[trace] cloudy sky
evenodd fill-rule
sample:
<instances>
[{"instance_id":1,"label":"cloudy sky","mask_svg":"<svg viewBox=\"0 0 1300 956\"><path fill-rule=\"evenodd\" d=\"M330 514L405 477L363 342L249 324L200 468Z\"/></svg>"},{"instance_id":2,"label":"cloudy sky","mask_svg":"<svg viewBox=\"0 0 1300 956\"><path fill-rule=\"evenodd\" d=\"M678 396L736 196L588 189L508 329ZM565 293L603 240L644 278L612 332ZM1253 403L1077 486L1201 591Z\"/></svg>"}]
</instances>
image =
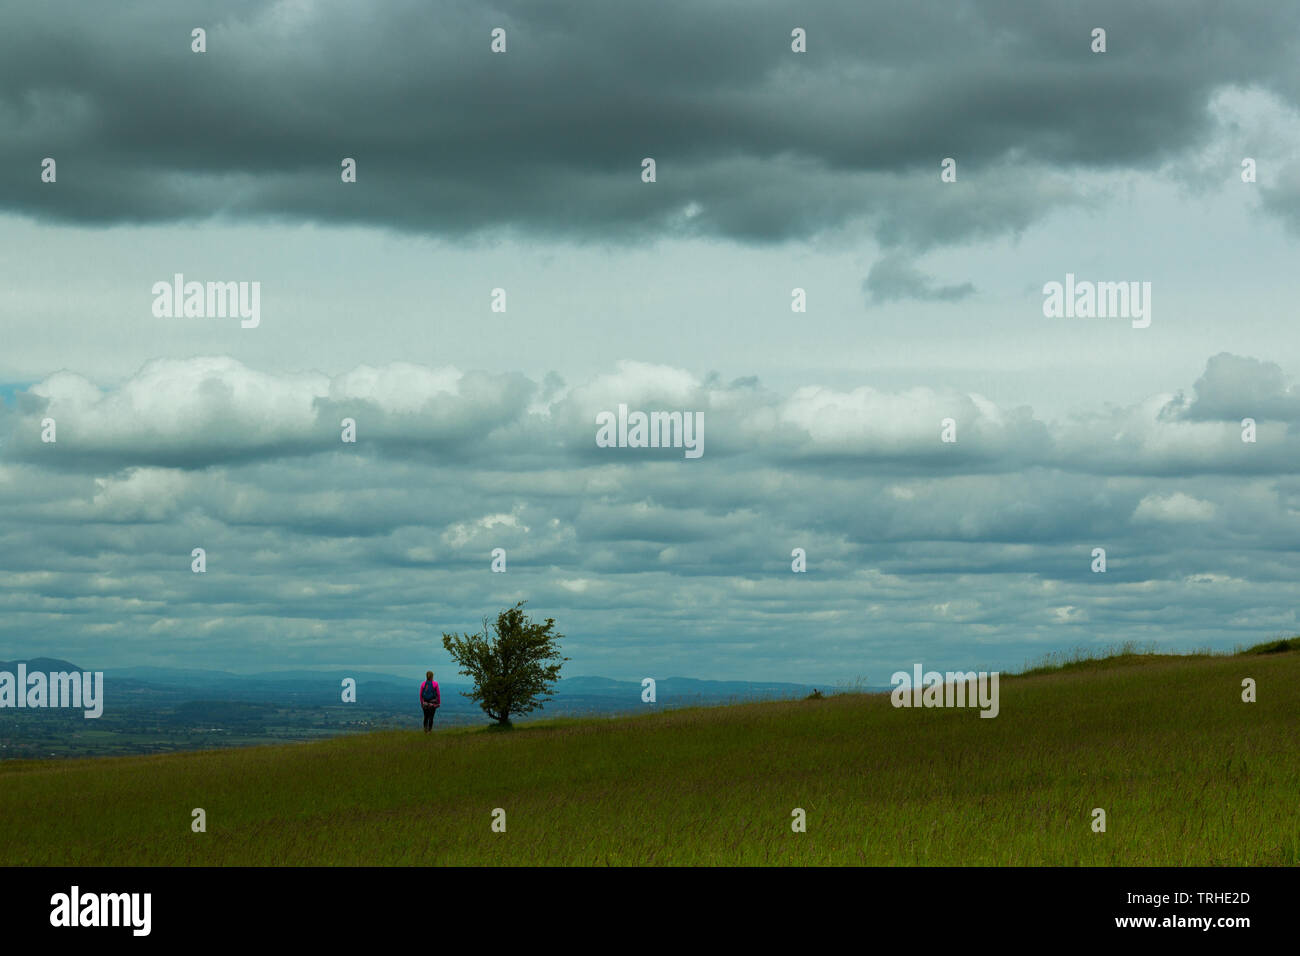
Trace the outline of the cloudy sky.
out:
<instances>
[{"instance_id":1,"label":"cloudy sky","mask_svg":"<svg viewBox=\"0 0 1300 956\"><path fill-rule=\"evenodd\" d=\"M1154 2L556 2L127 2L103 8L82 3L4 4L0 56L0 658L55 655L92 668L145 664L255 670L294 666L453 671L437 639L521 598L566 633L567 673L885 684L897 666L1014 668L1049 651L1132 640L1171 648L1230 647L1296 631L1300 573L1300 338L1295 315L1300 212L1300 7L1282 3ZM618 408L703 412L705 451L597 447L595 416ZM180 272L187 281L259 282L261 320L155 316L153 287ZM1150 320L1044 317L1045 283L1150 282ZM207 573L191 573L193 548L207 550ZM490 571L492 549L506 549L507 573ZM807 573L791 572L792 549L806 549ZM356 183L342 182L343 158L356 159ZM339 440L350 416L358 442Z\"/></svg>"}]
</instances>

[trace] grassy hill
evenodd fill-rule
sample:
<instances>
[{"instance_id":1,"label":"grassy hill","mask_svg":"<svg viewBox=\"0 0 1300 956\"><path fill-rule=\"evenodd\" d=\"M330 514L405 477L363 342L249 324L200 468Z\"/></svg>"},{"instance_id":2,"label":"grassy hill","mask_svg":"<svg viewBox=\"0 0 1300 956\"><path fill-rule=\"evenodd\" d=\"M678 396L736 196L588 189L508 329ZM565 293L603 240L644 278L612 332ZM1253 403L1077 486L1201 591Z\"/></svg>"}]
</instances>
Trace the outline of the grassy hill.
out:
<instances>
[{"instance_id":1,"label":"grassy hill","mask_svg":"<svg viewBox=\"0 0 1300 956\"><path fill-rule=\"evenodd\" d=\"M0 762L0 862L7 865L566 864L1294 865L1300 862L1300 652L1292 646L1234 656L1125 656L1002 678L1000 716L981 720L977 710L894 709L885 694L677 710L637 717L543 722L512 731L392 731L306 744L143 757ZM191 809L207 811L208 833L191 833ZM1240 701L1244 677L1258 681L1258 703ZM507 833L491 832L492 810L506 809ZM1094 807L1107 810L1107 833L1091 831ZM807 812L807 833L791 832L791 810Z\"/></svg>"}]
</instances>

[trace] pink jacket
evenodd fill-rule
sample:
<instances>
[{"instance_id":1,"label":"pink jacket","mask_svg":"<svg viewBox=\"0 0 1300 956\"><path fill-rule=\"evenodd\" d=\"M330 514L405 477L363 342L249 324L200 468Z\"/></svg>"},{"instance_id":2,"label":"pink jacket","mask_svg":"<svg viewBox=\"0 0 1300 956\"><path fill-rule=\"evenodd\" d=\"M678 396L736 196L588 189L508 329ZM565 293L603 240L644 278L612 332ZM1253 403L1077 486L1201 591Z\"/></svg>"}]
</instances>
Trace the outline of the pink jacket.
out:
<instances>
[{"instance_id":1,"label":"pink jacket","mask_svg":"<svg viewBox=\"0 0 1300 956\"><path fill-rule=\"evenodd\" d=\"M420 685L420 696L421 706L424 707L424 690L427 684L432 684L435 696L431 706L440 707L440 690L437 682L426 680Z\"/></svg>"}]
</instances>

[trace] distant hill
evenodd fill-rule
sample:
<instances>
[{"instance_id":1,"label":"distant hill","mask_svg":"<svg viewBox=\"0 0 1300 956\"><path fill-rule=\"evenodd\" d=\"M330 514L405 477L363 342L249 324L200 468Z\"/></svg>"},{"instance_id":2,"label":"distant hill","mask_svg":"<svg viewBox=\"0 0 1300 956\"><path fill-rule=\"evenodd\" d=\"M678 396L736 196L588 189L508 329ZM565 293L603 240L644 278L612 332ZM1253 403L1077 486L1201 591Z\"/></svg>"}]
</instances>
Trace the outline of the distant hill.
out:
<instances>
[{"instance_id":1,"label":"distant hill","mask_svg":"<svg viewBox=\"0 0 1300 956\"><path fill-rule=\"evenodd\" d=\"M16 672L18 664L24 664L28 672L64 672L79 671L83 669L65 660L45 657L39 657L26 660L0 661L0 671Z\"/></svg>"},{"instance_id":2,"label":"distant hill","mask_svg":"<svg viewBox=\"0 0 1300 956\"><path fill-rule=\"evenodd\" d=\"M155 667L149 666L135 666L122 668L107 668L103 669L106 678L125 678L169 684L174 683L181 683L193 680L240 680L242 675L216 670Z\"/></svg>"},{"instance_id":3,"label":"distant hill","mask_svg":"<svg viewBox=\"0 0 1300 956\"><path fill-rule=\"evenodd\" d=\"M771 699L807 696L815 686L796 683L706 680L680 677L656 679L656 699L696 697L712 700L760 698ZM595 676L578 676L560 680L556 686L556 696L567 695L640 699L643 689L639 681L621 681ZM833 692L834 688L822 685L821 690L826 693Z\"/></svg>"},{"instance_id":4,"label":"distant hill","mask_svg":"<svg viewBox=\"0 0 1300 956\"><path fill-rule=\"evenodd\" d=\"M349 677L361 682L395 683L404 686L413 685L417 688L424 679L424 672L409 674L405 676L364 671L332 670L325 671L305 670L283 670L246 675L248 679L276 681L311 680L328 680L337 683L343 679Z\"/></svg>"},{"instance_id":5,"label":"distant hill","mask_svg":"<svg viewBox=\"0 0 1300 956\"><path fill-rule=\"evenodd\" d=\"M351 670L289 670L241 674L219 670L141 666L105 668L105 678L127 678L167 685L202 683L210 686L237 683L287 683L328 684L337 687L343 678L352 678L362 682L383 683L407 686L414 680L417 687L423 675L418 678Z\"/></svg>"},{"instance_id":6,"label":"distant hill","mask_svg":"<svg viewBox=\"0 0 1300 956\"><path fill-rule=\"evenodd\" d=\"M333 695L344 678L354 678L361 687L389 688L390 692L407 694L423 680L423 674L400 675L341 669L323 670L298 669L241 674L218 670L145 666L104 668L105 678L121 679L173 688L200 688L205 696L219 696L218 691L236 684L246 691L255 691L260 684L268 694L274 693L274 686L298 685L298 690L313 687ZM814 689L813 685L794 683L709 680L679 677L669 677L657 680L656 693L658 703L680 698L707 701L806 696ZM638 681L622 681L596 676L565 677L557 682L554 697L559 698L603 698L625 702L629 706L641 704L642 684ZM48 658L37 658L42 670L78 668L66 662ZM439 681L445 696L469 690L469 683ZM834 688L822 686L822 692L833 692ZM28 662L28 670L37 669L34 663Z\"/></svg>"}]
</instances>

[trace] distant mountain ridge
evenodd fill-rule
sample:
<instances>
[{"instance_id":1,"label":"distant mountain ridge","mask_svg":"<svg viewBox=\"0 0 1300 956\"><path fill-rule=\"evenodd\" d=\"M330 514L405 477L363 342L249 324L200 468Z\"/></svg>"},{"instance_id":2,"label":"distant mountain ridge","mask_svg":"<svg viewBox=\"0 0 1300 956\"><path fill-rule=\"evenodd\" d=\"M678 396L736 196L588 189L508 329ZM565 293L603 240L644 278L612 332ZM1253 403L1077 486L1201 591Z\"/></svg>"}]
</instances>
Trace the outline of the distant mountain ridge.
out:
<instances>
[{"instance_id":1,"label":"distant mountain ridge","mask_svg":"<svg viewBox=\"0 0 1300 956\"><path fill-rule=\"evenodd\" d=\"M714 680L680 677L669 677L655 680L656 696L697 696L714 697L734 695L747 696L805 696L815 689L813 685L789 682L761 682ZM639 699L644 686L638 681L622 681L596 676L577 676L561 679L557 684L555 693L575 693L587 696L622 696L633 694ZM822 689L829 692L834 689L823 684Z\"/></svg>"},{"instance_id":2,"label":"distant mountain ridge","mask_svg":"<svg viewBox=\"0 0 1300 956\"><path fill-rule=\"evenodd\" d=\"M197 682L209 688L229 683L298 684L330 683L336 685L346 678L354 678L360 686L381 684L404 688L420 685L424 674L401 675L341 669L319 670L284 670L242 674L214 669L141 666L103 668L104 677L171 686L186 685ZM807 696L815 686L793 682L712 680L674 676L656 680L656 697L697 697L702 698ZM563 677L556 683L555 696L574 696L640 700L643 689L640 681L624 681L593 675ZM19 663L26 664L28 671L71 671L84 669L63 659L40 657L24 661L0 662L0 670L13 671ZM441 686L449 692L468 691L470 684L441 681ZM820 685L822 692L833 692L835 687Z\"/></svg>"},{"instance_id":3,"label":"distant mountain ridge","mask_svg":"<svg viewBox=\"0 0 1300 956\"><path fill-rule=\"evenodd\" d=\"M240 674L226 671L192 668L170 668L147 666L133 666L120 668L107 668L104 672L106 677L130 678L135 680L165 682L197 680L284 682L311 682L329 680L340 681L345 678L354 678L360 683L368 681L374 682L407 683L414 679L418 682L424 678L422 673L417 678L363 671L333 670L288 670Z\"/></svg>"},{"instance_id":4,"label":"distant mountain ridge","mask_svg":"<svg viewBox=\"0 0 1300 956\"><path fill-rule=\"evenodd\" d=\"M54 658L39 657L26 660L0 661L0 671L15 672L19 664L25 665L28 672L67 672L83 670L75 665L64 660Z\"/></svg>"}]
</instances>

